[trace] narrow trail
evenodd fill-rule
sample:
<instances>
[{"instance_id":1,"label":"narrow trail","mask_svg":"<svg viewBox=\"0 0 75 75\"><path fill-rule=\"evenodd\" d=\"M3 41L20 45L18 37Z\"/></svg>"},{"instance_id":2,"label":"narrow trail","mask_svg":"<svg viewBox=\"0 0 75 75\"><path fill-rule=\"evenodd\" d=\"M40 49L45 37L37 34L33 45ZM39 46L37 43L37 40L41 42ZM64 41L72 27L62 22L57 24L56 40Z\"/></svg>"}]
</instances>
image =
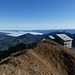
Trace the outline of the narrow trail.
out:
<instances>
[{"instance_id":1,"label":"narrow trail","mask_svg":"<svg viewBox=\"0 0 75 75\"><path fill-rule=\"evenodd\" d=\"M17 53L13 53L9 56L3 59L1 59L0 64L4 63L3 62L8 60L16 55L21 55L27 51L27 49L24 49L24 50L16 52Z\"/></svg>"}]
</instances>

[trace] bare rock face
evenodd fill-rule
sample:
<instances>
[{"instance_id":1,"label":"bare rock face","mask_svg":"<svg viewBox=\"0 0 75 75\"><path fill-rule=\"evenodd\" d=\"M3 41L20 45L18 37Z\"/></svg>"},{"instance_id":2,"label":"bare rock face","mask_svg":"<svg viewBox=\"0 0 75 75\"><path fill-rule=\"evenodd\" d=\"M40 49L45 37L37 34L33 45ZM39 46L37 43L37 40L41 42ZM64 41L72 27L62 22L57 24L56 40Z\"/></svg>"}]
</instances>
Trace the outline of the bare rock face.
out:
<instances>
[{"instance_id":1,"label":"bare rock face","mask_svg":"<svg viewBox=\"0 0 75 75\"><path fill-rule=\"evenodd\" d=\"M60 45L52 41L47 40L45 41L40 42L33 48L32 48L20 55L12 54L15 56L10 56L4 59L3 60L0 64L0 75L75 75L75 52L63 47L63 46Z\"/></svg>"}]
</instances>

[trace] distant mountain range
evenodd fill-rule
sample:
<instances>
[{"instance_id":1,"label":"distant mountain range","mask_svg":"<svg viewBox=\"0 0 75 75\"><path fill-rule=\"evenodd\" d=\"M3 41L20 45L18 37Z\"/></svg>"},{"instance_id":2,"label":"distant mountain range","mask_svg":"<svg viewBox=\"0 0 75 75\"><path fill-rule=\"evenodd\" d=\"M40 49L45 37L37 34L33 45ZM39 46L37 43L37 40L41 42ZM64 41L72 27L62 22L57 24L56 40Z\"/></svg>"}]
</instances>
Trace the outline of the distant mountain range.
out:
<instances>
[{"instance_id":1,"label":"distant mountain range","mask_svg":"<svg viewBox=\"0 0 75 75\"><path fill-rule=\"evenodd\" d=\"M14 47L14 46L19 44L20 43L26 43L26 44L38 42L42 40L44 38L50 35L53 35L54 36L59 33L63 33L69 36L73 39L73 47L75 47L75 33L74 35L75 30L33 30L29 32L26 30L4 30L0 31L0 51L4 51L9 49L9 47ZM16 36L17 37L13 36L12 36L13 32ZM20 32L20 36L19 34ZM18 33L18 37L17 35ZM24 34L21 34L22 33ZM34 35L34 33L35 33L35 34ZM11 34L11 35L10 35L10 34Z\"/></svg>"},{"instance_id":2,"label":"distant mountain range","mask_svg":"<svg viewBox=\"0 0 75 75\"><path fill-rule=\"evenodd\" d=\"M52 30L0 30L0 32L7 33L17 33L14 35L21 34L19 35L24 34L31 33L32 34L36 34L34 35L39 34L37 35L45 34L53 32L59 32L57 31L62 32L67 32L73 34L75 34L75 29L56 29Z\"/></svg>"},{"instance_id":3,"label":"distant mountain range","mask_svg":"<svg viewBox=\"0 0 75 75\"><path fill-rule=\"evenodd\" d=\"M62 31L67 32L73 34L75 34L75 29L54 29L52 30L32 30L32 32L44 33L45 34L53 32L59 32L57 31L62 32L64 32Z\"/></svg>"}]
</instances>

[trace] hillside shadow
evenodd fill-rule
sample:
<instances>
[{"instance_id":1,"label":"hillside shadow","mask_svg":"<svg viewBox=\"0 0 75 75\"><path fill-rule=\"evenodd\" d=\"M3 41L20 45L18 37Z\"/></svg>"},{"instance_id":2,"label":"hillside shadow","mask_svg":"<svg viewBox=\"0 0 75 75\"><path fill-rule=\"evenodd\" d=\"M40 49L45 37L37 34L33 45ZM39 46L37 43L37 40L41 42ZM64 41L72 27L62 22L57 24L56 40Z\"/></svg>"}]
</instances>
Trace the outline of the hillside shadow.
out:
<instances>
[{"instance_id":1,"label":"hillside shadow","mask_svg":"<svg viewBox=\"0 0 75 75\"><path fill-rule=\"evenodd\" d=\"M13 57L11 56L15 57L19 56L23 54L27 51L28 51L28 49L34 48L37 44L36 43L28 44L20 43L20 44L13 47L11 47L7 50L9 51L1 51L0 54L0 61L2 61L0 64L2 64L6 63L7 65L8 59L3 61L2 60L8 57Z\"/></svg>"},{"instance_id":2,"label":"hillside shadow","mask_svg":"<svg viewBox=\"0 0 75 75\"><path fill-rule=\"evenodd\" d=\"M74 61L75 61L73 57L65 52L62 51L62 55L64 56L63 60L65 65L66 65L67 69L66 68L68 75L74 75L75 73L75 65Z\"/></svg>"}]
</instances>

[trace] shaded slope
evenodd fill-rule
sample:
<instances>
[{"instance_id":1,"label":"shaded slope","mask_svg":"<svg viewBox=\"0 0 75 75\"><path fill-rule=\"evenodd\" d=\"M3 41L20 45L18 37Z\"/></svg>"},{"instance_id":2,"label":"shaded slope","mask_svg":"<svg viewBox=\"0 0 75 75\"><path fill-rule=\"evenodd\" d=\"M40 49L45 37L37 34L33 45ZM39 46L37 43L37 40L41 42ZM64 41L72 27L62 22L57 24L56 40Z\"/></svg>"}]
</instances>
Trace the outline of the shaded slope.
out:
<instances>
[{"instance_id":1,"label":"shaded slope","mask_svg":"<svg viewBox=\"0 0 75 75\"><path fill-rule=\"evenodd\" d=\"M20 42L19 41L17 38L10 36L5 35L7 34L1 34L0 32L0 51L4 51L8 50L8 48L16 45Z\"/></svg>"},{"instance_id":2,"label":"shaded slope","mask_svg":"<svg viewBox=\"0 0 75 75\"><path fill-rule=\"evenodd\" d=\"M31 43L39 42L41 40L46 36L42 35L35 35L28 33L29 34L22 35L16 38L19 39L20 42Z\"/></svg>"},{"instance_id":3,"label":"shaded slope","mask_svg":"<svg viewBox=\"0 0 75 75\"><path fill-rule=\"evenodd\" d=\"M0 75L75 75L75 52L65 48L62 46L54 42L46 40L47 41L43 41L37 44L37 46L33 47L35 48L30 49L26 52L23 53L25 54L19 55L10 56L10 58L7 58L5 62L3 62L0 66Z\"/></svg>"}]
</instances>

